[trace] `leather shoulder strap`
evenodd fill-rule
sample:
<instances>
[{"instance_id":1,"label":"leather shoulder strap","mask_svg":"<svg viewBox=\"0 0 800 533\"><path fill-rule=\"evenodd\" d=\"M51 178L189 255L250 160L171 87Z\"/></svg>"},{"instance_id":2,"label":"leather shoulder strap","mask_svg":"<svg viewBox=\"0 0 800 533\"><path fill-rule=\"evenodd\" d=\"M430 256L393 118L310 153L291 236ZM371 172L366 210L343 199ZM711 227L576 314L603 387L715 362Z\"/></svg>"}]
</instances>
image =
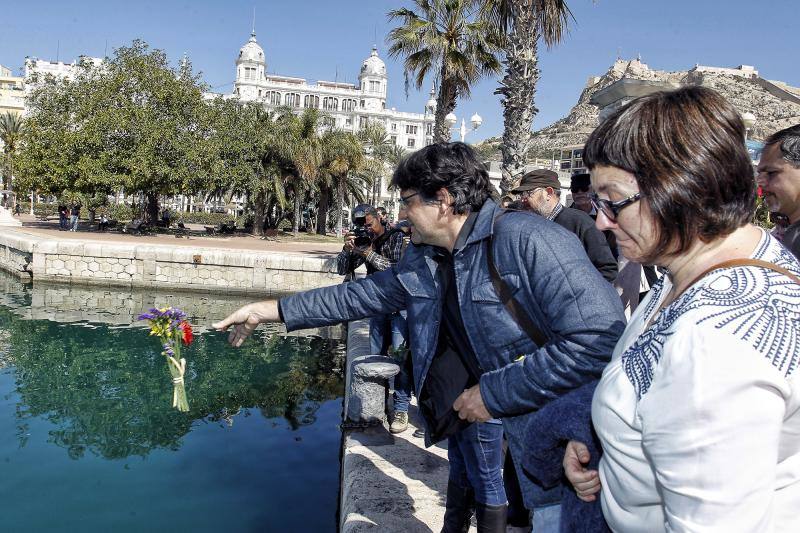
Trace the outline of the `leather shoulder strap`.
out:
<instances>
[{"instance_id":1,"label":"leather shoulder strap","mask_svg":"<svg viewBox=\"0 0 800 533\"><path fill-rule=\"evenodd\" d=\"M707 269L695 278L688 286L691 286L710 273L716 270L728 268L732 268L742 266L755 266L765 268L779 273L789 278L795 283L800 284L800 278L787 269L773 263L756 259L743 258L729 260L716 264Z\"/></svg>"},{"instance_id":2,"label":"leather shoulder strap","mask_svg":"<svg viewBox=\"0 0 800 533\"><path fill-rule=\"evenodd\" d=\"M506 282L502 279L496 267L493 250L494 242L492 233L489 237L487 247L487 259L489 271L493 286L497 294L499 299L514 320L538 346L542 346L547 342L547 338L536 325L522 305L513 297L513 292ZM498 219L506 212L502 212L494 219L495 225Z\"/></svg>"}]
</instances>

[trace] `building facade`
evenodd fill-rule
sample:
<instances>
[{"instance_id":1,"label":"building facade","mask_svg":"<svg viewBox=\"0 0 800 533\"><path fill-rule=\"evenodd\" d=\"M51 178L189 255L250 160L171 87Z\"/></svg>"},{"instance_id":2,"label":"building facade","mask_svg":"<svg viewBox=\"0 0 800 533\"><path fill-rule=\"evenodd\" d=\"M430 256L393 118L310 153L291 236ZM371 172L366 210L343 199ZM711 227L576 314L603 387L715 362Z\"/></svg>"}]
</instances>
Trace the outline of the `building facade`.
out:
<instances>
[{"instance_id":1,"label":"building facade","mask_svg":"<svg viewBox=\"0 0 800 533\"><path fill-rule=\"evenodd\" d=\"M26 57L24 70L25 84L26 92L31 90L36 86L31 81L34 76L43 77L50 75L57 79L73 79L82 63L88 62L95 67L99 67L102 63L104 59L81 55L79 58L71 63L66 63L59 61L53 61L45 60L34 57Z\"/></svg>"},{"instance_id":2,"label":"building facade","mask_svg":"<svg viewBox=\"0 0 800 533\"><path fill-rule=\"evenodd\" d=\"M319 81L310 84L306 79L267 73L266 56L253 31L250 38L242 47L236 60L236 80L234 84L233 96L243 101L262 103L267 109L288 106L300 110L304 108L317 108L325 114L323 120L326 125L347 131L356 132L370 122L382 123L392 142L406 150L413 151L431 143L436 103L432 96L422 113L403 112L386 106L388 83L388 78L385 64L374 46L369 56L362 63L358 77L358 85L333 81Z\"/></svg>"},{"instance_id":3,"label":"building facade","mask_svg":"<svg viewBox=\"0 0 800 533\"><path fill-rule=\"evenodd\" d=\"M0 115L9 112L16 114L21 114L24 110L25 105L24 78L13 76L11 69L0 65Z\"/></svg>"}]
</instances>

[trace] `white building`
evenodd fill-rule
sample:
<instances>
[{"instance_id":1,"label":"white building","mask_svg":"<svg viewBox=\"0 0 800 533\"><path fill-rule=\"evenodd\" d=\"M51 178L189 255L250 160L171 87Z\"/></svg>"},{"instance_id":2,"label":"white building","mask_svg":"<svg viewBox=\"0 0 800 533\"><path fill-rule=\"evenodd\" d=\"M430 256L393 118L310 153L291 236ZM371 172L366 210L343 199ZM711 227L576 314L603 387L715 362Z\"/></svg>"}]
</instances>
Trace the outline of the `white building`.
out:
<instances>
[{"instance_id":1,"label":"white building","mask_svg":"<svg viewBox=\"0 0 800 533\"><path fill-rule=\"evenodd\" d=\"M21 114L24 109L24 81L22 77L13 76L12 70L4 66L0 65L0 115L9 112L16 114ZM0 147L2 147L1 140Z\"/></svg>"},{"instance_id":2,"label":"white building","mask_svg":"<svg viewBox=\"0 0 800 533\"><path fill-rule=\"evenodd\" d=\"M375 47L363 62L358 76L359 84L325 81L318 81L313 84L302 78L268 74L264 51L253 34L240 50L236 63L236 78L233 95L244 101L255 101L263 103L265 107L289 106L296 108L318 108L326 114L325 120L328 125L347 131L356 132L369 121L383 124L392 141L397 145L407 150L415 150L432 142L432 131L436 102L432 97L427 103L423 113L409 113L386 107L388 80L385 63L381 60Z\"/></svg>"},{"instance_id":3,"label":"white building","mask_svg":"<svg viewBox=\"0 0 800 533\"><path fill-rule=\"evenodd\" d=\"M71 63L66 63L59 61L50 61L41 59L34 57L25 57L25 64L24 75L26 82L26 90L30 90L32 85L28 80L35 74L41 77L50 75L58 79L73 79L78 69L82 62L88 62L98 68L102 63L104 59L81 55L79 58Z\"/></svg>"}]
</instances>

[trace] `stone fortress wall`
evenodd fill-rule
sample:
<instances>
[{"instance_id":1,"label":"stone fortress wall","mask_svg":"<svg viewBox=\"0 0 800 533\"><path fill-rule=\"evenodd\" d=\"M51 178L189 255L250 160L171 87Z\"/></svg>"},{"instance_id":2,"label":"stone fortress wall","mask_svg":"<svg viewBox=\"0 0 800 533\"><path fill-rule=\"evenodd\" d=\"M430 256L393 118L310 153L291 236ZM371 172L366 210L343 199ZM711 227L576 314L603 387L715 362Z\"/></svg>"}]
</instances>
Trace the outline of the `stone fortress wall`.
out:
<instances>
[{"instance_id":1,"label":"stone fortress wall","mask_svg":"<svg viewBox=\"0 0 800 533\"><path fill-rule=\"evenodd\" d=\"M0 268L18 276L31 277L37 281L194 290L215 293L262 295L279 295L340 283L343 278L336 274L335 258L328 256L314 256L294 254L205 248L189 249L158 245L110 243L87 243L69 240L54 240L26 234L4 227L0 237Z\"/></svg>"}]
</instances>

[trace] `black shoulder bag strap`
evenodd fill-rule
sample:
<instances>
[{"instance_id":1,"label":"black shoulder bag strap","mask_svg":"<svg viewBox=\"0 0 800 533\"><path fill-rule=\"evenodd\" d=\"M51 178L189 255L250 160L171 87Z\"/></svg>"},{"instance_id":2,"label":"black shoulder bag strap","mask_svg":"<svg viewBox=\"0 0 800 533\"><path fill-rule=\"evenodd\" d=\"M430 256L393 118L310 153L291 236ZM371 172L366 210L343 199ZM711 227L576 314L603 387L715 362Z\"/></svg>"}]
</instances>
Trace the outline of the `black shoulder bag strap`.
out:
<instances>
[{"instance_id":1,"label":"black shoulder bag strap","mask_svg":"<svg viewBox=\"0 0 800 533\"><path fill-rule=\"evenodd\" d=\"M489 271L493 286L501 302L512 317L516 322L536 344L540 347L546 343L547 338L536 325L522 305L514 298L511 288L508 285L501 277L494 261L493 242L493 233L489 235L487 250L487 258ZM506 212L503 212L496 217L494 221L496 226L498 219Z\"/></svg>"}]
</instances>

